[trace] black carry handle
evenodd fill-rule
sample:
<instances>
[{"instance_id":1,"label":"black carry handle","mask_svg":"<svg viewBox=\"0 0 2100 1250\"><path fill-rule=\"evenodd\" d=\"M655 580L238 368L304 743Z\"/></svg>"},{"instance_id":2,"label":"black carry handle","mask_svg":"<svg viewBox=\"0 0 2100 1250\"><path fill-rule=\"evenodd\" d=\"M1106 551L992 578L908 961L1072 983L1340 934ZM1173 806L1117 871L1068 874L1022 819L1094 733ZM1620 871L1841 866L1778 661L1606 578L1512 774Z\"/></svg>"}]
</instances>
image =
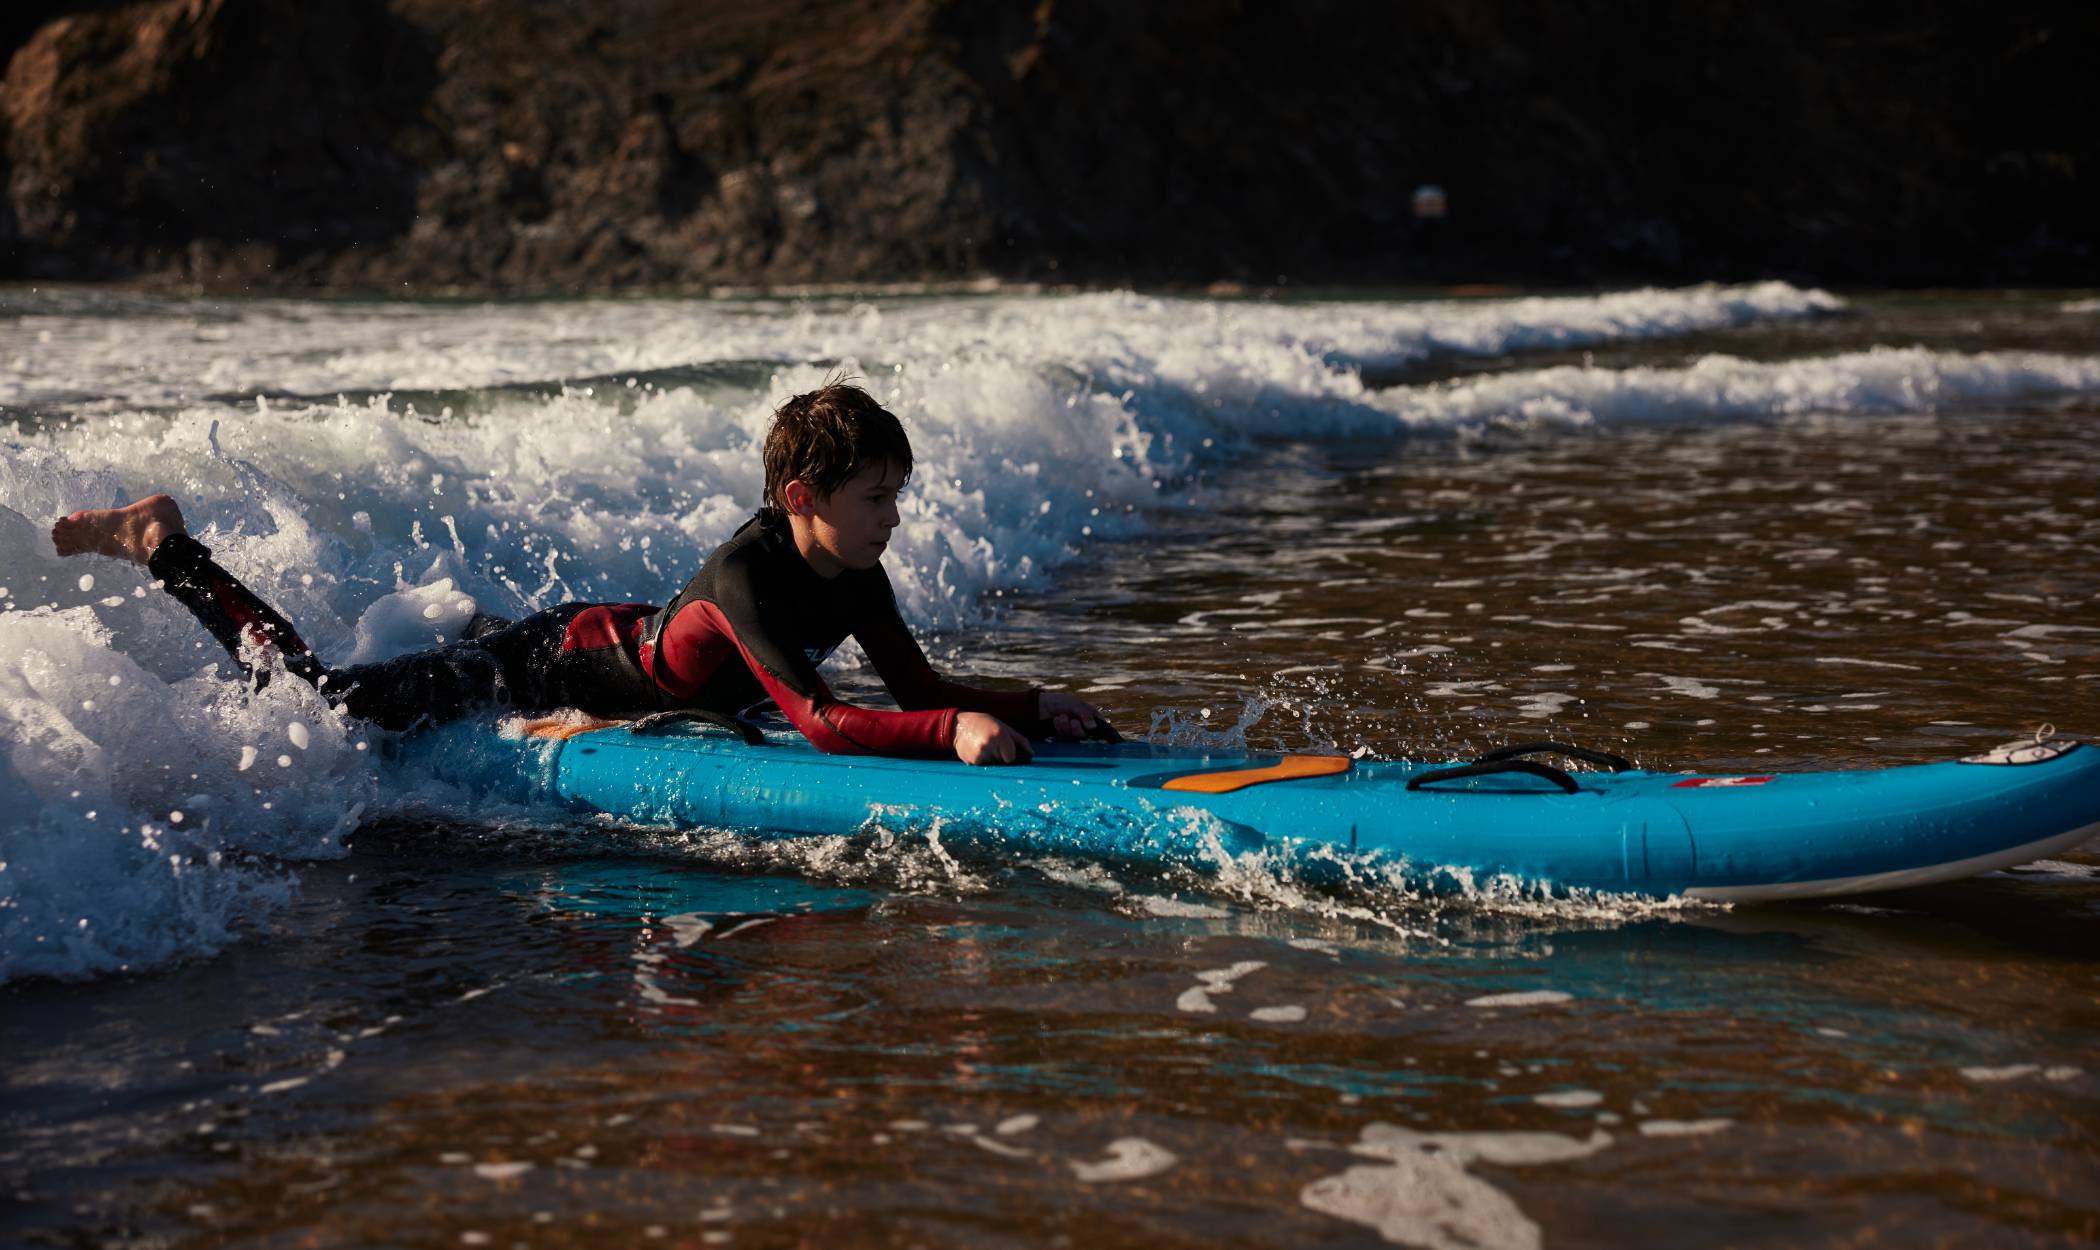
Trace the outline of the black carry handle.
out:
<instances>
[{"instance_id":1,"label":"black carry handle","mask_svg":"<svg viewBox=\"0 0 2100 1250\"><path fill-rule=\"evenodd\" d=\"M1476 758L1473 763L1485 763L1515 759L1528 755L1546 753L1556 754L1602 767L1612 772L1625 772L1634 768L1630 761L1613 754L1591 750L1573 745L1549 741L1539 741L1530 743L1514 744L1492 750Z\"/></svg>"},{"instance_id":2,"label":"black carry handle","mask_svg":"<svg viewBox=\"0 0 2100 1250\"><path fill-rule=\"evenodd\" d=\"M658 712L641 718L629 724L628 729L632 734L647 735L661 733L676 725L696 722L728 730L738 734L746 745L761 746L767 743L764 734L754 725L737 717L704 709L681 709Z\"/></svg>"},{"instance_id":3,"label":"black carry handle","mask_svg":"<svg viewBox=\"0 0 2100 1250\"><path fill-rule=\"evenodd\" d=\"M1409 779L1406 786L1407 791L1418 790L1429 784L1462 778L1509 773L1519 773L1538 777L1551 782L1569 794L1578 793L1579 785L1570 774L1554 767L1523 759L1485 759L1471 763L1422 773Z\"/></svg>"}]
</instances>

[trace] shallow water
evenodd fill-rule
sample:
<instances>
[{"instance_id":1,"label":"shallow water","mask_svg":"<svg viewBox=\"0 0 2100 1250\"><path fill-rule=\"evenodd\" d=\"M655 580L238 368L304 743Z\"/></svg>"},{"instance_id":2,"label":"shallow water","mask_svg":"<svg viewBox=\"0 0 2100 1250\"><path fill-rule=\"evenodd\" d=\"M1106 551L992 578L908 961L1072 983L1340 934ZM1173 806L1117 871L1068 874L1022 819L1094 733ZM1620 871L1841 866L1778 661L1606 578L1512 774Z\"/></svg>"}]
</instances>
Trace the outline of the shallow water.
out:
<instances>
[{"instance_id":1,"label":"shallow water","mask_svg":"<svg viewBox=\"0 0 2100 1250\"><path fill-rule=\"evenodd\" d=\"M1805 292L1535 301L1262 305L1104 297L687 306L199 305L16 291L2 522L9 525L0 697L10 792L0 871L0 1236L29 1244L773 1244L2078 1245L2100 1240L2100 964L2100 847L1969 882L1824 904L1729 909L1596 899L1310 892L1258 867L1186 872L945 848L919 828L771 846L715 831L622 830L409 786L287 684L252 697L206 672L192 633L114 565L44 561L27 543L49 513L172 482L230 564L269 587L332 654L399 650L476 603L498 610L575 594L662 595L748 503L743 455L769 401L843 359L898 389L921 453L912 537L890 560L902 599L951 669L1083 689L1124 726L1176 738L1432 756L1547 735L1621 751L1654 768L1827 767L1943 759L2050 723L2100 737L2100 319L2057 296L1852 297L1839 317ZM191 856L173 874L141 840Z\"/></svg>"}]
</instances>

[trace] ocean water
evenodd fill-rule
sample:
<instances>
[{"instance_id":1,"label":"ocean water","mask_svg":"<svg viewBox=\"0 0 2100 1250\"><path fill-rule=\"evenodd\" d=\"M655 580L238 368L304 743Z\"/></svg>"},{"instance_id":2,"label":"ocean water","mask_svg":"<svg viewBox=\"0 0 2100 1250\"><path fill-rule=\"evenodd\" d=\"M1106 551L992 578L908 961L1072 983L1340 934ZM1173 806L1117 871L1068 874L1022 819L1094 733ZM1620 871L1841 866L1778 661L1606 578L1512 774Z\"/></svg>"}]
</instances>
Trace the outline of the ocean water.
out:
<instances>
[{"instance_id":1,"label":"ocean water","mask_svg":"<svg viewBox=\"0 0 2100 1250\"><path fill-rule=\"evenodd\" d=\"M453 635L477 609L511 615L569 600L663 600L757 503L757 442L776 403L838 372L857 376L906 419L919 461L886 567L938 664L959 673L1081 690L1128 730L1167 739L1445 757L1516 738L1567 737L1663 768L1814 768L1937 760L2053 725L2100 737L2100 304L2063 295L1847 295L1770 285L1526 298L1189 299L1120 294L500 303L181 300L74 289L0 291L0 1054L0 1228L10 1240L344 1244L1190 1244L1228 1241L1487 1246L1950 1240L1965 1245L2085 1244L2100 1236L2095 1140L2100 858L2088 850L1973 882L1823 905L1737 909L1501 890L1427 899L1393 888L1313 889L1258 859L1171 870L944 847L935 828L767 845L724 831L622 829L393 772L379 740L289 681L247 691L187 615L118 562L51 555L55 516L168 490L221 561L287 612L329 660L376 659ZM849 693L879 691L848 649L832 676Z\"/></svg>"}]
</instances>

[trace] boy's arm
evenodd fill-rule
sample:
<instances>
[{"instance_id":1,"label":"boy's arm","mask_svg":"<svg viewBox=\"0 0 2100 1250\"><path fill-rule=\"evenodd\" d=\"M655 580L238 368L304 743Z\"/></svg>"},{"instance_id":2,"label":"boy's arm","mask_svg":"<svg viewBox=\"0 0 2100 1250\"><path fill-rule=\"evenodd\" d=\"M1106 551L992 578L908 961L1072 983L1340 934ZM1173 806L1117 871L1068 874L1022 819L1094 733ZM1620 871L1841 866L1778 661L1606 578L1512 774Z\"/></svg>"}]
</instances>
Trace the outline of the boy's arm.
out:
<instances>
[{"instance_id":1,"label":"boy's arm","mask_svg":"<svg viewBox=\"0 0 2100 1250\"><path fill-rule=\"evenodd\" d=\"M864 708L838 700L805 656L777 642L778 633L768 629L754 595L735 593L739 588L725 587L729 608L704 600L689 601L664 627L649 668L660 687L674 699L692 699L704 681L710 652L719 657L721 642L731 643L767 693L792 723L813 745L828 753L869 754L943 754L953 749L956 708L894 712Z\"/></svg>"},{"instance_id":2,"label":"boy's arm","mask_svg":"<svg viewBox=\"0 0 2100 1250\"><path fill-rule=\"evenodd\" d=\"M898 613L891 598L857 624L854 635L901 709L911 710L940 708L987 713L1035 737L1042 726L1042 690L996 691L949 681L937 675Z\"/></svg>"}]
</instances>

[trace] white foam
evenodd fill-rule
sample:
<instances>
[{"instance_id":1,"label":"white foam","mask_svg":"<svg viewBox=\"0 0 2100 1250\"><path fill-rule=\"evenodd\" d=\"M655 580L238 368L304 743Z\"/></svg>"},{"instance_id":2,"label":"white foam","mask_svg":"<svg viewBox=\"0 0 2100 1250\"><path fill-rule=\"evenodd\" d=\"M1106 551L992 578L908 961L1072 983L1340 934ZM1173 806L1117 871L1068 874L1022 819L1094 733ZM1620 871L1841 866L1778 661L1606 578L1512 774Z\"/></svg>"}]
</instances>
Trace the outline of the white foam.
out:
<instances>
[{"instance_id":1,"label":"white foam","mask_svg":"<svg viewBox=\"0 0 2100 1250\"><path fill-rule=\"evenodd\" d=\"M1195 973L1199 984L1184 991L1177 999L1177 1009L1189 1013L1214 1013L1217 1009L1211 996L1231 992L1237 980L1267 966L1264 961L1239 961L1226 968Z\"/></svg>"},{"instance_id":2,"label":"white foam","mask_svg":"<svg viewBox=\"0 0 2100 1250\"><path fill-rule=\"evenodd\" d=\"M17 797L0 819L0 979L29 975L65 976L151 964L217 949L290 896L291 881L251 856L296 860L340 856L342 838L378 797L369 762L354 750L356 734L297 681L280 681L258 696L209 674L164 680L132 658L168 632L164 603L149 597L112 610L94 606L0 612L0 788ZM287 742L294 724L308 737L297 769L245 769L246 742Z\"/></svg>"},{"instance_id":3,"label":"white foam","mask_svg":"<svg viewBox=\"0 0 2100 1250\"><path fill-rule=\"evenodd\" d=\"M1069 1166L1078 1180L1083 1183L1104 1183L1142 1179L1168 1170L1178 1162L1178 1155L1139 1136L1115 1139L1107 1146L1107 1158L1097 1161L1071 1161Z\"/></svg>"},{"instance_id":4,"label":"white foam","mask_svg":"<svg viewBox=\"0 0 2100 1250\"><path fill-rule=\"evenodd\" d=\"M1507 1166L1553 1164L1588 1157L1608 1147L1613 1139L1601 1130L1582 1140L1552 1133L1422 1133L1381 1123L1366 1126L1352 1152L1384 1161L1378 1165L1359 1165L1309 1183L1300 1193L1301 1204L1312 1210L1373 1228L1389 1243L1439 1250L1535 1250L1543 1243L1540 1230L1506 1194L1465 1169L1476 1160Z\"/></svg>"},{"instance_id":5,"label":"white foam","mask_svg":"<svg viewBox=\"0 0 2100 1250\"><path fill-rule=\"evenodd\" d=\"M1416 1153L1383 1165L1357 1165L1304 1186L1299 1201L1310 1210L1370 1227L1389 1243L1438 1250L1533 1250L1543 1244L1540 1230L1505 1193L1469 1173L1454 1159L1444 1155Z\"/></svg>"},{"instance_id":6,"label":"white foam","mask_svg":"<svg viewBox=\"0 0 2100 1250\"><path fill-rule=\"evenodd\" d=\"M713 922L696 913L683 913L663 916L663 924L671 930L674 946L681 949L688 948L700 940L714 927Z\"/></svg>"},{"instance_id":7,"label":"white foam","mask_svg":"<svg viewBox=\"0 0 2100 1250\"><path fill-rule=\"evenodd\" d=\"M1519 716L1527 718L1549 718L1557 715L1569 704L1581 701L1576 695L1555 692L1521 695L1515 700Z\"/></svg>"},{"instance_id":8,"label":"white foam","mask_svg":"<svg viewBox=\"0 0 2100 1250\"><path fill-rule=\"evenodd\" d=\"M441 573L445 561L440 557L431 561L425 576L431 579L419 585L397 580L397 589L374 600L359 616L354 627L352 644L342 663L363 663L458 639L479 606L475 599L456 590L452 578Z\"/></svg>"},{"instance_id":9,"label":"white foam","mask_svg":"<svg viewBox=\"0 0 2100 1250\"><path fill-rule=\"evenodd\" d=\"M1567 992L1551 990L1535 990L1487 995L1466 1000L1466 1005L1481 1008L1538 1006L1563 1004L1572 1001L1573 996Z\"/></svg>"},{"instance_id":10,"label":"white foam","mask_svg":"<svg viewBox=\"0 0 2100 1250\"><path fill-rule=\"evenodd\" d=\"M640 300L558 301L470 306L419 304L323 304L293 300L135 302L121 320L50 293L51 312L25 314L15 323L24 333L50 332L30 370L0 376L0 404L45 406L92 394L128 406L168 406L223 394L266 416L284 402L247 403L259 391L324 397L347 391L456 390L598 378L676 367L837 359L871 353L880 363L1027 360L1119 367L1111 385L1140 370L1258 395L1325 386L1367 364L1406 364L1440 353L1475 355L1588 345L1714 330L1759 320L1835 313L1844 304L1827 293L1768 284L1639 290L1593 297L1454 302L1351 301L1283 304L1154 298L1125 293L854 302ZM218 319L224 332L200 339L199 314Z\"/></svg>"},{"instance_id":11,"label":"white foam","mask_svg":"<svg viewBox=\"0 0 2100 1250\"><path fill-rule=\"evenodd\" d=\"M1166 918L1202 918L1211 919L1228 917L1231 913L1223 908L1181 899L1158 896L1139 896L1133 900L1146 914Z\"/></svg>"},{"instance_id":12,"label":"white foam","mask_svg":"<svg viewBox=\"0 0 2100 1250\"><path fill-rule=\"evenodd\" d=\"M1965 1079L1978 1083L2002 1083L2037 1076L2052 1082L2068 1081L2082 1075L2082 1069L2072 1065L2046 1065L2029 1062L1998 1066L1971 1066L1958 1069Z\"/></svg>"},{"instance_id":13,"label":"white foam","mask_svg":"<svg viewBox=\"0 0 2100 1250\"><path fill-rule=\"evenodd\" d=\"M1513 370L1441 387L1402 388L1380 393L1373 402L1410 426L1445 426L1510 420L1532 424L1603 425L1672 424L1701 420L1769 418L1808 414L1884 414L1926 412L2036 401L2100 391L2100 357L2028 352L1947 353L1918 348L1876 348L1822 358L1766 362L1711 355L1688 367L1616 369L1568 366L1539 370Z\"/></svg>"},{"instance_id":14,"label":"white foam","mask_svg":"<svg viewBox=\"0 0 2100 1250\"><path fill-rule=\"evenodd\" d=\"M1733 1124L1733 1120L1725 1118L1708 1118L1695 1120L1672 1120L1662 1119L1642 1121L1638 1127L1642 1135L1652 1137L1678 1137L1711 1135L1725 1130Z\"/></svg>"},{"instance_id":15,"label":"white foam","mask_svg":"<svg viewBox=\"0 0 2100 1250\"><path fill-rule=\"evenodd\" d=\"M1613 1143L1610 1135L1597 1130L1582 1140L1551 1132L1424 1132L1375 1122L1362 1130L1361 1139L1352 1149L1359 1154L1384 1158L1398 1158L1410 1151L1433 1149L1462 1162L1482 1161L1507 1167L1565 1162L1595 1155Z\"/></svg>"},{"instance_id":16,"label":"white foam","mask_svg":"<svg viewBox=\"0 0 2100 1250\"><path fill-rule=\"evenodd\" d=\"M2086 879L2100 877L2100 865L2078 863L2069 861L2042 859L2004 870L2006 874L2029 878Z\"/></svg>"},{"instance_id":17,"label":"white foam","mask_svg":"<svg viewBox=\"0 0 2100 1250\"><path fill-rule=\"evenodd\" d=\"M1024 1148L1015 1146L978 1135L968 1135L967 1140L981 1149L1008 1158L1022 1159L1034 1157L1034 1152Z\"/></svg>"}]
</instances>

